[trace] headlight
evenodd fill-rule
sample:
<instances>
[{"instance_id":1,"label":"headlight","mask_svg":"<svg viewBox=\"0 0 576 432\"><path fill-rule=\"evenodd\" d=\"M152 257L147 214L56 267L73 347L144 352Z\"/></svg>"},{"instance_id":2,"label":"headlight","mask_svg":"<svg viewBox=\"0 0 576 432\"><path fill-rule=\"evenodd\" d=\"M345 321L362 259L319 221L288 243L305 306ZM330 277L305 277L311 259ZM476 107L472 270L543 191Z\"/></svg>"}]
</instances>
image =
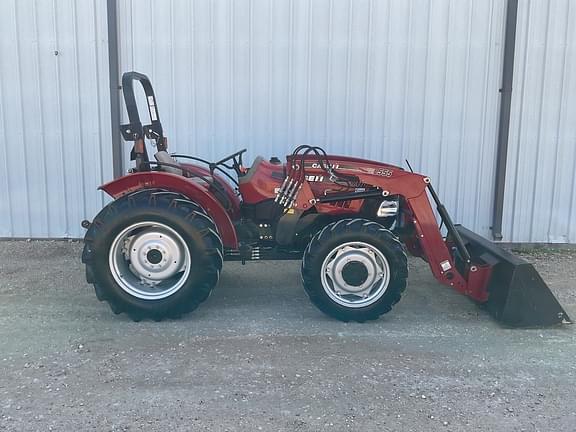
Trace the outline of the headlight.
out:
<instances>
[{"instance_id":1,"label":"headlight","mask_svg":"<svg viewBox=\"0 0 576 432\"><path fill-rule=\"evenodd\" d=\"M377 217L393 217L397 215L399 208L399 204L397 200L396 201L388 200L384 200L380 205L377 211Z\"/></svg>"}]
</instances>

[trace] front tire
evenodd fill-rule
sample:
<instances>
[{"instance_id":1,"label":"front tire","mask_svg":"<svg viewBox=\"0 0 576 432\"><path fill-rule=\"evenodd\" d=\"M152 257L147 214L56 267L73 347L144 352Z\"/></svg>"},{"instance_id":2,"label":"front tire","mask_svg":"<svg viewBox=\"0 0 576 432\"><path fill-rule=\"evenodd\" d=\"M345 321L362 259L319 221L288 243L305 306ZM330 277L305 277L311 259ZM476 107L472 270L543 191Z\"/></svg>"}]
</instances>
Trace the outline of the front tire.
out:
<instances>
[{"instance_id":1,"label":"front tire","mask_svg":"<svg viewBox=\"0 0 576 432\"><path fill-rule=\"evenodd\" d=\"M116 200L104 208L96 217L85 235L83 261L86 265L87 280L94 285L98 299L108 302L114 313L126 313L135 321L148 318L158 320L165 318L176 318L197 308L201 302L207 299L218 280L222 264L222 243L213 220L198 205L177 193L155 190L142 190Z\"/></svg>"},{"instance_id":2,"label":"front tire","mask_svg":"<svg viewBox=\"0 0 576 432\"><path fill-rule=\"evenodd\" d=\"M364 219L344 219L328 225L313 237L304 253L301 271L304 288L311 300L321 311L339 320L362 322L379 318L383 314L389 312L394 304L399 301L405 288L408 271L407 258L403 246L395 235L378 223Z\"/></svg>"}]
</instances>

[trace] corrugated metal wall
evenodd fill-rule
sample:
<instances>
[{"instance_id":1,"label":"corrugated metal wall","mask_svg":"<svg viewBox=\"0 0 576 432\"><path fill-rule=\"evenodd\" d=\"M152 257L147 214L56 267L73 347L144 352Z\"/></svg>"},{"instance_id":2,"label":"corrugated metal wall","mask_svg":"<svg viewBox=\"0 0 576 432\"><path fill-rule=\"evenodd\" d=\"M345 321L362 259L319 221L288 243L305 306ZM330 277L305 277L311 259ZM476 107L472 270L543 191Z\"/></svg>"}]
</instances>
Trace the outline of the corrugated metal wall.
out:
<instances>
[{"instance_id":1,"label":"corrugated metal wall","mask_svg":"<svg viewBox=\"0 0 576 432\"><path fill-rule=\"evenodd\" d=\"M569 0L531 1L520 1L519 11L513 98L505 199L504 240L523 242L561 242L576 243L576 28L576 2Z\"/></svg>"},{"instance_id":2,"label":"corrugated metal wall","mask_svg":"<svg viewBox=\"0 0 576 432\"><path fill-rule=\"evenodd\" d=\"M150 75L157 92L161 114L172 149L214 159L242 147L249 147L249 158L258 154L283 156L299 143L317 144L334 153L358 155L401 164L407 157L416 169L430 175L456 219L486 236L490 235L503 37L506 0L195 0L118 0L121 70L135 69ZM105 1L43 0L8 0L0 2L0 14L4 19L0 31L0 187L6 191L0 203L0 237L81 237L80 220L93 217L105 202L104 194L96 191L97 185L112 178L106 7ZM573 123L576 114L575 41L576 6L572 0L520 1L504 222L504 241L576 242L576 134ZM126 168L129 145L124 144Z\"/></svg>"},{"instance_id":3,"label":"corrugated metal wall","mask_svg":"<svg viewBox=\"0 0 576 432\"><path fill-rule=\"evenodd\" d=\"M282 157L298 144L306 143L324 146L328 152L364 156L403 165L407 157L415 169L430 175L455 217L483 235L489 235L491 213L505 9L506 0L390 0L308 0L142 1L120 0L121 69L145 72L153 80L165 129L172 149L214 159L246 146L250 157L276 155Z\"/></svg>"},{"instance_id":4,"label":"corrugated metal wall","mask_svg":"<svg viewBox=\"0 0 576 432\"><path fill-rule=\"evenodd\" d=\"M0 201L0 237L77 237L83 234L79 221L94 214L103 206L103 197L95 188L105 179L110 179L112 175L108 78L108 58L105 2L96 0L79 2L72 0L2 0L0 4L2 23L0 27L0 165L0 188L3 192Z\"/></svg>"}]
</instances>

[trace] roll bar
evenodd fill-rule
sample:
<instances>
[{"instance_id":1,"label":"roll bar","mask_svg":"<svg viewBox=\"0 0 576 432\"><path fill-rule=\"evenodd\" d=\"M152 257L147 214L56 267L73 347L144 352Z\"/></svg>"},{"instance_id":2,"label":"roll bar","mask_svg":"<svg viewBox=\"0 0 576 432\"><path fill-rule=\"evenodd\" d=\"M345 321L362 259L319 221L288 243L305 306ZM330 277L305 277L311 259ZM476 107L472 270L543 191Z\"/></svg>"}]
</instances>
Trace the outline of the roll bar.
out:
<instances>
[{"instance_id":1,"label":"roll bar","mask_svg":"<svg viewBox=\"0 0 576 432\"><path fill-rule=\"evenodd\" d=\"M148 77L142 73L131 71L123 74L122 79L122 85L123 95L130 123L121 125L120 129L124 140L135 142L131 154L131 159L136 161L136 171L149 170L149 166L145 163L149 161L144 141L144 137L155 140L159 151L166 150L167 146L166 138L163 135L163 131L159 116L154 90ZM145 93L150 121L149 125L142 125L134 92L134 81L139 81L143 88Z\"/></svg>"},{"instance_id":2,"label":"roll bar","mask_svg":"<svg viewBox=\"0 0 576 432\"><path fill-rule=\"evenodd\" d=\"M155 95L150 80L146 75L134 71L124 73L122 77L122 89L126 107L130 123L120 126L124 139L128 141L134 141L145 136L151 139L156 139L163 136L163 131L159 116ZM151 124L143 126L141 122L135 97L133 82L138 80L143 87L146 97Z\"/></svg>"}]
</instances>

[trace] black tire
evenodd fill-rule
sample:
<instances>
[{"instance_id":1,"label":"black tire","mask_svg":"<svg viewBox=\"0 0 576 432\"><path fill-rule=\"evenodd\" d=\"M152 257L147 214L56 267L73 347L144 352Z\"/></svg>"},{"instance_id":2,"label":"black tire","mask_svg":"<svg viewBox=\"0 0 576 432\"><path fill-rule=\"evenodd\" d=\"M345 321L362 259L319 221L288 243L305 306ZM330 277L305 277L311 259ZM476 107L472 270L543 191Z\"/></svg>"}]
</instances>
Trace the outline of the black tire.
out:
<instances>
[{"instance_id":1,"label":"black tire","mask_svg":"<svg viewBox=\"0 0 576 432\"><path fill-rule=\"evenodd\" d=\"M326 314L339 320L346 322L350 321L363 322L376 319L391 310L392 306L399 301L406 286L408 271L407 257L403 245L394 234L378 223L364 219L344 219L328 225L318 232L311 240L303 255L301 274L304 287L313 304ZM355 242L367 243L381 252L388 262L389 272L389 281L385 291L370 304L359 307L352 307L340 304L330 297L323 286L321 273L325 259L337 249L347 243Z\"/></svg>"},{"instance_id":2,"label":"black tire","mask_svg":"<svg viewBox=\"0 0 576 432\"><path fill-rule=\"evenodd\" d=\"M223 245L215 224L200 206L180 194L156 189L144 189L115 200L103 209L94 219L85 236L82 260L86 265L86 280L94 286L98 300L108 302L114 314L126 313L135 321L146 319L160 320L166 318L177 318L196 309L207 298L218 281L223 262ZM132 295L119 285L113 276L109 259L110 251L115 238L125 229L140 222L156 222L168 227L176 232L184 242L191 260L190 271L182 277L182 287L165 298L149 300Z\"/></svg>"}]
</instances>

